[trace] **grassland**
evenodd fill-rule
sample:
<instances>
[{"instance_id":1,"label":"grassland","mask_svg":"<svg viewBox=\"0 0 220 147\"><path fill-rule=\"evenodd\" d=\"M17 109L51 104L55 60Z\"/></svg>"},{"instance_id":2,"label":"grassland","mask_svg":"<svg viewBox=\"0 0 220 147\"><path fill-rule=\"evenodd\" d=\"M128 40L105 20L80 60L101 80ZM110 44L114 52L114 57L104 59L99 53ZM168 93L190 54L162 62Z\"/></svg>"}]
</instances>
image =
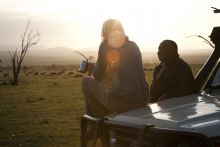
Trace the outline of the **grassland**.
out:
<instances>
[{"instance_id":1,"label":"grassland","mask_svg":"<svg viewBox=\"0 0 220 147\"><path fill-rule=\"evenodd\" d=\"M53 66L25 67L22 71L19 86L11 86L10 84L6 84L7 78L2 75L9 71L9 68L1 69L0 76L0 146L10 146L45 147L67 146L78 147L80 143L80 118L84 112L84 102L80 86L82 77L84 76L75 71L79 68L76 66L59 66L51 65ZM152 77L152 72L155 65L145 64L145 68L148 82L151 83ZM191 65L195 75L202 65Z\"/></svg>"}]
</instances>

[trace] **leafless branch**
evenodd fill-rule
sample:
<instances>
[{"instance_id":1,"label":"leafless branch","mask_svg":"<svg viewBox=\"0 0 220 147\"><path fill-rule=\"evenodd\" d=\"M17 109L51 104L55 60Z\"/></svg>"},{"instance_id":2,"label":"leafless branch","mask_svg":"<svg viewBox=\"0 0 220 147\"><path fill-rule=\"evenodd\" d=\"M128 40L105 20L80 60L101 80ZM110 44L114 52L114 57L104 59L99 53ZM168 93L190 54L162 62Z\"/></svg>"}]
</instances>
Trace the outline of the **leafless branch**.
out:
<instances>
[{"instance_id":1,"label":"leafless branch","mask_svg":"<svg viewBox=\"0 0 220 147\"><path fill-rule=\"evenodd\" d=\"M76 50L74 51L72 51L80 55L87 60L89 59L82 53Z\"/></svg>"},{"instance_id":2,"label":"leafless branch","mask_svg":"<svg viewBox=\"0 0 220 147\"><path fill-rule=\"evenodd\" d=\"M36 45L39 41L39 37L40 35L37 31L35 34L33 29L30 29L31 22L28 18L28 21L25 30L21 36L21 52L19 52L18 53L17 48L15 52L13 52L9 51L9 53L13 70L13 78L14 76L13 83L15 85L17 85L18 80L18 76L20 72L21 65L27 53L29 48L30 48L34 45Z\"/></svg>"},{"instance_id":3,"label":"leafless branch","mask_svg":"<svg viewBox=\"0 0 220 147\"><path fill-rule=\"evenodd\" d=\"M191 36L186 36L186 38L193 37L197 37L203 39L203 43L204 42L213 48L215 48L215 47L209 40L204 37L200 35L189 35Z\"/></svg>"}]
</instances>

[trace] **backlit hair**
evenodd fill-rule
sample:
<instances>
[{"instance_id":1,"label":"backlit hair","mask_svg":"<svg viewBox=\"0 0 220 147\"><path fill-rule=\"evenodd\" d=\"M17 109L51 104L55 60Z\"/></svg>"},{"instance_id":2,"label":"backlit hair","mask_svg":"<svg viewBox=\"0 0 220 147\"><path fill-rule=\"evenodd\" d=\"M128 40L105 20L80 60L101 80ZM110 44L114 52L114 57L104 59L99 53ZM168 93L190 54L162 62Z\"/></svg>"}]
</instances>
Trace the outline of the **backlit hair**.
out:
<instances>
[{"instance_id":1,"label":"backlit hair","mask_svg":"<svg viewBox=\"0 0 220 147\"><path fill-rule=\"evenodd\" d=\"M108 36L111 32L115 31L119 31L125 36L124 28L123 27L120 21L115 19L110 19L106 20L103 24L101 34L102 40L107 40L108 38Z\"/></svg>"}]
</instances>

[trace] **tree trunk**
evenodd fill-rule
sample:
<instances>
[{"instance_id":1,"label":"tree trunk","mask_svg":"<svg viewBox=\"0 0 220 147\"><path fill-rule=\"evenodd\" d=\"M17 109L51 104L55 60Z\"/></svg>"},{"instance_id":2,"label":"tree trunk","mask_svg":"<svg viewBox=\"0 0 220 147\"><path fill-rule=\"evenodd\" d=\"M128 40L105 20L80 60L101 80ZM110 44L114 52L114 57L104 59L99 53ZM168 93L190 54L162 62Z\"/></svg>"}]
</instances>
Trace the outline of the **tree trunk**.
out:
<instances>
[{"instance_id":1,"label":"tree trunk","mask_svg":"<svg viewBox=\"0 0 220 147\"><path fill-rule=\"evenodd\" d=\"M11 79L10 81L12 85L17 85L18 81L17 68L16 64L16 60L17 52L16 54L15 52L14 57L12 61L13 75L13 80Z\"/></svg>"},{"instance_id":2,"label":"tree trunk","mask_svg":"<svg viewBox=\"0 0 220 147\"><path fill-rule=\"evenodd\" d=\"M19 62L15 70L14 78L13 85L17 86L18 84L18 80L21 66L21 62L23 61Z\"/></svg>"},{"instance_id":3,"label":"tree trunk","mask_svg":"<svg viewBox=\"0 0 220 147\"><path fill-rule=\"evenodd\" d=\"M18 74L17 72L14 76L14 79L12 84L16 86L18 85Z\"/></svg>"}]
</instances>

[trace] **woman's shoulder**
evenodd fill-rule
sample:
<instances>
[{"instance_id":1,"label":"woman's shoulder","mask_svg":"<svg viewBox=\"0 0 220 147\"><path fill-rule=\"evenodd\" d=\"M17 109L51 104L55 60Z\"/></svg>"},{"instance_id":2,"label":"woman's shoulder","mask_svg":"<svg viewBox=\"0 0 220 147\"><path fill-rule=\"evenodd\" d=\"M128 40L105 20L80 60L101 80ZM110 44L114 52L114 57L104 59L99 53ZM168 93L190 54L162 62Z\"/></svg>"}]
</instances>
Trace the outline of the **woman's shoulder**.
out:
<instances>
[{"instance_id":1,"label":"woman's shoulder","mask_svg":"<svg viewBox=\"0 0 220 147\"><path fill-rule=\"evenodd\" d=\"M109 47L108 46L107 42L106 41L102 41L99 46L99 53L103 54L104 53L107 51Z\"/></svg>"},{"instance_id":2,"label":"woman's shoulder","mask_svg":"<svg viewBox=\"0 0 220 147\"><path fill-rule=\"evenodd\" d=\"M129 47L135 49L139 49L138 45L133 41L129 40L127 43Z\"/></svg>"},{"instance_id":3,"label":"woman's shoulder","mask_svg":"<svg viewBox=\"0 0 220 147\"><path fill-rule=\"evenodd\" d=\"M100 49L104 48L106 46L107 42L106 41L102 41L99 46Z\"/></svg>"},{"instance_id":4,"label":"woman's shoulder","mask_svg":"<svg viewBox=\"0 0 220 147\"><path fill-rule=\"evenodd\" d=\"M136 42L132 41L133 40L128 40L128 43L131 45L137 46Z\"/></svg>"}]
</instances>

